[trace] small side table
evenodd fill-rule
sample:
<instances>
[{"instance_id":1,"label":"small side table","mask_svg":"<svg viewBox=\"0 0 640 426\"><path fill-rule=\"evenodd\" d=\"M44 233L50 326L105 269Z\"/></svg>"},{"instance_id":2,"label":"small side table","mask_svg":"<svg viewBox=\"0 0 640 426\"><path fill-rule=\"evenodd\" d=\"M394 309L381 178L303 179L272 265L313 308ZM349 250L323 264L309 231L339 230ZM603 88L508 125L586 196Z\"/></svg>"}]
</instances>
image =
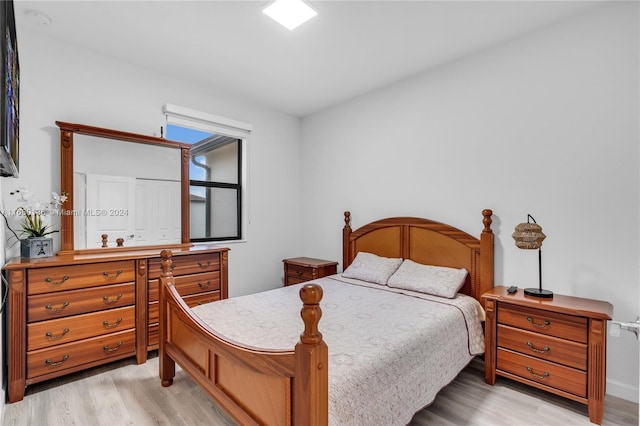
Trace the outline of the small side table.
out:
<instances>
[{"instance_id":1,"label":"small side table","mask_svg":"<svg viewBox=\"0 0 640 426\"><path fill-rule=\"evenodd\" d=\"M604 414L607 321L612 319L613 307L609 302L554 294L553 298L538 298L525 295L522 289L513 294L509 294L506 287L498 286L482 295L486 311L485 336L485 381L492 386L499 375L587 405L591 423L600 424Z\"/></svg>"},{"instance_id":2,"label":"small side table","mask_svg":"<svg viewBox=\"0 0 640 426\"><path fill-rule=\"evenodd\" d=\"M284 267L284 285L286 286L324 277L330 275L336 274L337 270L337 262L306 257L296 257L298 258L283 259Z\"/></svg>"}]
</instances>

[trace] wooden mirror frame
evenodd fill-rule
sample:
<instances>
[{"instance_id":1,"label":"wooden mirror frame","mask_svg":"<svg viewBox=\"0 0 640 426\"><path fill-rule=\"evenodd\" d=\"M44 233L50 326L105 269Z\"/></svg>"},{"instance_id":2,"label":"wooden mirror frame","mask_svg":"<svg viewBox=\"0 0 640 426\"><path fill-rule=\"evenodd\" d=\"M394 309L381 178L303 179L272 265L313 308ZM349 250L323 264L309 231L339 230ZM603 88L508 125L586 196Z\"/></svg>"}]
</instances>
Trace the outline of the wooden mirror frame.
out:
<instances>
[{"instance_id":1,"label":"wooden mirror frame","mask_svg":"<svg viewBox=\"0 0 640 426\"><path fill-rule=\"evenodd\" d=\"M61 253L90 252L103 252L107 250L139 250L146 247L157 247L161 245L149 246L135 246L108 248L90 248L75 250L74 243L74 134L79 134L136 143L140 143L177 149L181 150L181 236L181 244L163 244L162 247L176 247L190 244L189 170L190 144L157 137L79 124L55 121L60 130L60 160L61 174L60 189L62 193L66 193L68 197L62 210L60 236L61 234Z\"/></svg>"}]
</instances>

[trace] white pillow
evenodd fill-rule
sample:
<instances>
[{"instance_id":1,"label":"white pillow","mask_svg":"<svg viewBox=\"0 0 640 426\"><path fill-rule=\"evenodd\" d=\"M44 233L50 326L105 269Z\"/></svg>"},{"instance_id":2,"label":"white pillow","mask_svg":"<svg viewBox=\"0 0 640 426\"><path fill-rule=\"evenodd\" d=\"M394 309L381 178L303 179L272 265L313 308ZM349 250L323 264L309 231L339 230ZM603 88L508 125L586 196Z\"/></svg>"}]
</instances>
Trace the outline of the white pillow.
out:
<instances>
[{"instance_id":1,"label":"white pillow","mask_svg":"<svg viewBox=\"0 0 640 426\"><path fill-rule=\"evenodd\" d=\"M386 285L389 278L398 268L402 263L402 258L390 258L378 256L374 254L366 252L359 252L348 268L342 272L342 276L346 278L351 278L383 285Z\"/></svg>"},{"instance_id":2,"label":"white pillow","mask_svg":"<svg viewBox=\"0 0 640 426\"><path fill-rule=\"evenodd\" d=\"M406 259L393 275L388 280L388 286L398 288L449 298L454 298L459 290L464 285L467 274L467 270L463 268L459 269L439 266L425 265Z\"/></svg>"}]
</instances>

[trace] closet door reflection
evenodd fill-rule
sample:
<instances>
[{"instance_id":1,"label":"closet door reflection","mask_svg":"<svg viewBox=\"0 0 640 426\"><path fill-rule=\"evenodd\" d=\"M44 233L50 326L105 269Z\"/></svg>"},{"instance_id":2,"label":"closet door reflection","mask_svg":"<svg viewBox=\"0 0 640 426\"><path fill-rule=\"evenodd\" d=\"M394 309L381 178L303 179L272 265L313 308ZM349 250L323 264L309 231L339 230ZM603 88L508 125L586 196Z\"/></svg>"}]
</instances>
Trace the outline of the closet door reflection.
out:
<instances>
[{"instance_id":1,"label":"closet door reflection","mask_svg":"<svg viewBox=\"0 0 640 426\"><path fill-rule=\"evenodd\" d=\"M75 135L74 148L74 249L125 246L137 246L181 243L181 169L175 166L180 164L180 150L174 148L122 141L85 135Z\"/></svg>"}]
</instances>

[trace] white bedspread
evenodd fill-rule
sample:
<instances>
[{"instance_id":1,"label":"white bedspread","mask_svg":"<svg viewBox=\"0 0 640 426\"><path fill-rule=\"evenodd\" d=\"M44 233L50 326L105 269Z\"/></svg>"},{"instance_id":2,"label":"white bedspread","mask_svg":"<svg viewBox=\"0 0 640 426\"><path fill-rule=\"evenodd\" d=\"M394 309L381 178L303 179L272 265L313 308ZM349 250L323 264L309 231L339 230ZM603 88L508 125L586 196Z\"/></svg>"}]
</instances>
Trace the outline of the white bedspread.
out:
<instances>
[{"instance_id":1,"label":"white bedspread","mask_svg":"<svg viewBox=\"0 0 640 426\"><path fill-rule=\"evenodd\" d=\"M438 391L452 381L474 356L484 352L484 339L481 326L482 306L474 299L460 294L454 299L446 299L405 291L401 293L387 287L350 280L335 275L314 281L323 287L324 294L321 306L323 315L318 326L329 349L329 424L338 426L351 425L405 425L410 421L414 413L433 401ZM268 349L290 350L295 346L304 327L300 315L299 284L270 291L215 302L193 308L194 312L213 329L232 340L248 345Z\"/></svg>"}]
</instances>

